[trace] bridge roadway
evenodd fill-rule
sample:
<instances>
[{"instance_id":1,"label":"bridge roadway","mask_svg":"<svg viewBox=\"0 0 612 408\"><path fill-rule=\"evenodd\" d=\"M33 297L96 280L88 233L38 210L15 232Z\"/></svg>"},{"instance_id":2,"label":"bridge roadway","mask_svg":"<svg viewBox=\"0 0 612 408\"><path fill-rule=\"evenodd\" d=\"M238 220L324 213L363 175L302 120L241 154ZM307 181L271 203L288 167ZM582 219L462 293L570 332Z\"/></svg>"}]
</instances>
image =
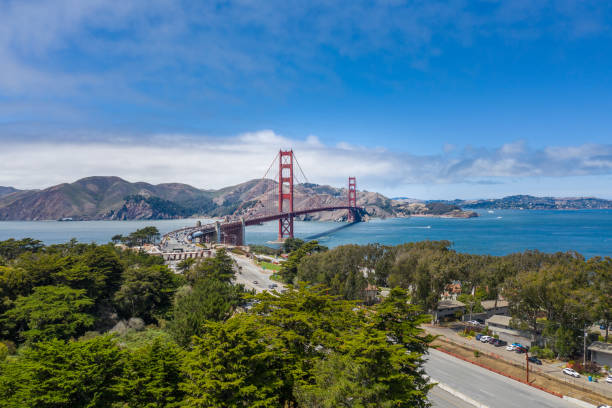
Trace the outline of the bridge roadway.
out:
<instances>
[{"instance_id":1,"label":"bridge roadway","mask_svg":"<svg viewBox=\"0 0 612 408\"><path fill-rule=\"evenodd\" d=\"M244 226L258 225L263 223L290 217L296 217L311 213L329 211L345 210L354 211L362 211L363 207L341 206L330 206L326 207L320 207L280 213L244 219ZM205 235L215 233L217 229L217 223L213 222L199 226L187 227L167 233L163 237L164 240L171 236L175 236L179 235L188 236L196 232L203 232ZM222 231L227 231L236 230L242 228L243 220L235 220L220 222L219 225Z\"/></svg>"}]
</instances>

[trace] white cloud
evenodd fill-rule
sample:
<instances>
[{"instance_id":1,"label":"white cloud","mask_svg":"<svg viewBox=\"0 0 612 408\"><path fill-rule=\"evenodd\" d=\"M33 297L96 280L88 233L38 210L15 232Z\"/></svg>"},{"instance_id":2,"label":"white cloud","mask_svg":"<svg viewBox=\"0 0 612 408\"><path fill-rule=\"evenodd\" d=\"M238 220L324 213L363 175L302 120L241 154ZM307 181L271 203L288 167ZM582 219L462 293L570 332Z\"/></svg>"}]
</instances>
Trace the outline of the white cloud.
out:
<instances>
[{"instance_id":1,"label":"white cloud","mask_svg":"<svg viewBox=\"0 0 612 408\"><path fill-rule=\"evenodd\" d=\"M360 188L392 194L410 191L417 185L440 185L476 184L488 186L493 192L500 183L508 183L520 179L536 179L542 177L562 178L566 177L612 175L612 145L587 145L563 147L550 147L544 150L535 150L522 143L520 153L506 145L496 149L468 149L435 155L423 156L402 152L393 152L380 148L373 149L357 146L326 146L313 136L302 139L291 139L269 130L242 134L231 138L217 138L178 134L158 134L135 139L125 135L107 135L94 142L66 141L52 143L46 142L5 141L0 152L0 185L10 185L20 188L39 188L94 175L116 175L131 181L164 182L183 182L202 188L218 188L263 176L280 148L293 148L301 166L310 182L343 186L348 176L357 176ZM602 186L602 192L592 192L611 195L610 186ZM576 186L577 195L581 187Z\"/></svg>"}]
</instances>

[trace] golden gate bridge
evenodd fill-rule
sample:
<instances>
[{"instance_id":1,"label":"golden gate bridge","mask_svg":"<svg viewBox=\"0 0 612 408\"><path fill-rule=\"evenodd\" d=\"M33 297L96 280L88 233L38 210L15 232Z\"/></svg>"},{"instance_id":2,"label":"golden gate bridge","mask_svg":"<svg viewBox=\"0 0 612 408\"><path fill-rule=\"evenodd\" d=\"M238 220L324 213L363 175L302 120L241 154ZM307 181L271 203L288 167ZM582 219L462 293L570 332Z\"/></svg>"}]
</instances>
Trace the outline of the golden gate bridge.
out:
<instances>
[{"instance_id":1,"label":"golden gate bridge","mask_svg":"<svg viewBox=\"0 0 612 408\"><path fill-rule=\"evenodd\" d=\"M293 150L280 150L264 175L253 190L256 191L263 190L263 197L259 199L259 206L255 205L245 209L245 203L241 204L233 215L222 221L188 227L173 231L164 235L164 239L172 235L179 235L184 236L195 242L216 242L231 245L244 245L246 227L272 221L278 220L278 241L282 242L285 238L294 238L294 218L311 213L331 211L347 210L347 222L359 222L364 209L357 206L356 177L348 177L348 186L344 204L323 205L308 202L300 208L295 208L295 186L307 185L308 181L298 162ZM274 178L275 185L269 189L270 180L268 177L271 171L275 171ZM242 215L235 215L241 211Z\"/></svg>"}]
</instances>

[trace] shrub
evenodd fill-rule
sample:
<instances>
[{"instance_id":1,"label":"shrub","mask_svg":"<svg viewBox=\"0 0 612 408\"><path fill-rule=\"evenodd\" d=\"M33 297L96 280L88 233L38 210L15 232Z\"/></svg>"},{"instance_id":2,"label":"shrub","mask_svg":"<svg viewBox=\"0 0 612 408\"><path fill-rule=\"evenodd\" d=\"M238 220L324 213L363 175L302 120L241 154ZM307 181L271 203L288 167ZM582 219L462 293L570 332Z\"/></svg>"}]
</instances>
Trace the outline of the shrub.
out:
<instances>
[{"instance_id":1,"label":"shrub","mask_svg":"<svg viewBox=\"0 0 612 408\"><path fill-rule=\"evenodd\" d=\"M586 364L581 363L577 363L574 365L574 369L580 373L585 374L599 374L601 369L599 365L594 362L590 361L587 361Z\"/></svg>"},{"instance_id":2,"label":"shrub","mask_svg":"<svg viewBox=\"0 0 612 408\"><path fill-rule=\"evenodd\" d=\"M478 350L474 350L474 357L478 358L480 356L480 352Z\"/></svg>"}]
</instances>

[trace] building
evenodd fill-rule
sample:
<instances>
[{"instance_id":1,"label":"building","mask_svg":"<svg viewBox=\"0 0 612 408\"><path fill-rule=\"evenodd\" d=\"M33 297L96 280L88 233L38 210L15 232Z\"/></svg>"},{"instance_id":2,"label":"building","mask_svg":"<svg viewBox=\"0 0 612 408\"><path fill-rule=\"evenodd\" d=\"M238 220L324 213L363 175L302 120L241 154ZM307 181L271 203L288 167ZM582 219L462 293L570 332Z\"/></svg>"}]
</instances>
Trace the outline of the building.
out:
<instances>
[{"instance_id":1,"label":"building","mask_svg":"<svg viewBox=\"0 0 612 408\"><path fill-rule=\"evenodd\" d=\"M480 302L484 310L483 312L473 313L470 317L468 309L466 314L462 320L477 320L484 321L488 319L494 315L502 315L506 316L509 315L509 305L508 301L504 300L497 300L497 304L495 300L485 300Z\"/></svg>"},{"instance_id":2,"label":"building","mask_svg":"<svg viewBox=\"0 0 612 408\"><path fill-rule=\"evenodd\" d=\"M590 360L602 366L607 365L608 367L612 367L612 343L606 343L597 341L592 343L587 349L590 353Z\"/></svg>"},{"instance_id":3,"label":"building","mask_svg":"<svg viewBox=\"0 0 612 408\"><path fill-rule=\"evenodd\" d=\"M370 284L369 283L363 291L363 298L365 303L370 305L378 302L379 298L378 297L378 290L377 286Z\"/></svg>"},{"instance_id":4,"label":"building","mask_svg":"<svg viewBox=\"0 0 612 408\"><path fill-rule=\"evenodd\" d=\"M447 320L450 318L460 318L465 312L465 304L456 300L447 299L439 301L437 308L431 312L434 321Z\"/></svg>"},{"instance_id":5,"label":"building","mask_svg":"<svg viewBox=\"0 0 612 408\"><path fill-rule=\"evenodd\" d=\"M526 346L530 346L535 342L535 338L530 331L519 330L511 327L511 323L512 317L503 315L494 315L485 320L485 324L494 335L498 335L499 339L507 341L509 343L519 343Z\"/></svg>"},{"instance_id":6,"label":"building","mask_svg":"<svg viewBox=\"0 0 612 408\"><path fill-rule=\"evenodd\" d=\"M447 285L446 286L444 291L442 295L442 299L449 299L456 300L457 296L462 293L462 286L460 281L455 280L451 283Z\"/></svg>"}]
</instances>

